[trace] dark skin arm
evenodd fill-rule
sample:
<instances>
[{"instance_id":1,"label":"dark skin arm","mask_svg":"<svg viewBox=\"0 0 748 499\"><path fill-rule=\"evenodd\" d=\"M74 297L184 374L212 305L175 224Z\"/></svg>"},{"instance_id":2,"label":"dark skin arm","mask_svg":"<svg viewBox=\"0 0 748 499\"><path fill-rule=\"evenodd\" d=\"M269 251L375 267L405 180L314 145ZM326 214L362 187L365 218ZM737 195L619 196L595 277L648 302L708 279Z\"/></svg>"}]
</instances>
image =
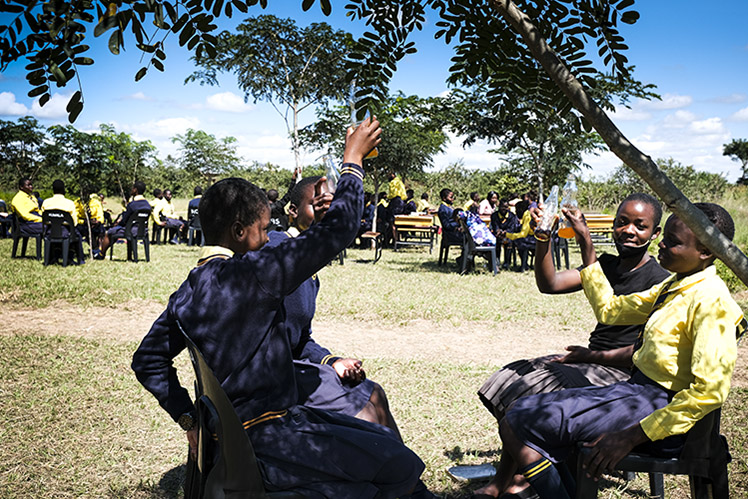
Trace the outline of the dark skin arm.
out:
<instances>
[{"instance_id":1,"label":"dark skin arm","mask_svg":"<svg viewBox=\"0 0 748 499\"><path fill-rule=\"evenodd\" d=\"M536 248L534 272L537 286L540 292L546 294L561 294L574 292L582 289L581 279L578 269L557 272L554 266L550 246L550 241L544 241L536 240ZM590 237L589 232L581 212L577 210L573 213L563 210L563 212L572 223L576 239L584 255L585 251L590 252L596 262L596 257L594 247ZM542 217L542 211L538 211L534 216L538 223Z\"/></svg>"},{"instance_id":2,"label":"dark skin arm","mask_svg":"<svg viewBox=\"0 0 748 499\"><path fill-rule=\"evenodd\" d=\"M633 450L633 448L648 441L648 438L642 429L639 423L620 431L603 434L592 442L585 443L584 446L592 449L590 453L583 459L582 465L589 477L593 477L596 480L604 473L614 470L616 464Z\"/></svg>"},{"instance_id":3,"label":"dark skin arm","mask_svg":"<svg viewBox=\"0 0 748 499\"><path fill-rule=\"evenodd\" d=\"M556 359L555 362L566 363L592 363L615 367L623 367L627 368L632 367L633 345L611 350L603 351L597 351L581 346L574 345L565 347L569 353Z\"/></svg>"}]
</instances>

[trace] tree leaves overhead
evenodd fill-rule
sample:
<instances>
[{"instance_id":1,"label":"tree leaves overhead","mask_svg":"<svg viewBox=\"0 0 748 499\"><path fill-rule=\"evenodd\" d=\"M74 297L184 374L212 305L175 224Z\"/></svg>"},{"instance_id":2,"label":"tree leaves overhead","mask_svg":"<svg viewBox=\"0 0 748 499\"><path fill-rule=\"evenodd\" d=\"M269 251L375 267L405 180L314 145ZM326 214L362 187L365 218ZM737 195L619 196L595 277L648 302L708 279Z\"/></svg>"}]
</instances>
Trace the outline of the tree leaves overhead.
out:
<instances>
[{"instance_id":1,"label":"tree leaves overhead","mask_svg":"<svg viewBox=\"0 0 748 499\"><path fill-rule=\"evenodd\" d=\"M522 116L529 102L546 109L556 109L580 130L583 126L563 95L533 58L520 38L493 9L491 0L347 0L346 15L365 24L367 32L356 42L345 63L348 81L356 80L359 89L358 114L360 118L373 101L385 101L388 86L400 60L417 49L409 36L422 29L428 14L436 18L437 37L454 47L449 83L459 86L487 85L491 105L500 116ZM42 3L23 0L5 0L0 6L8 21L0 26L0 71L19 59L28 59L27 78L34 94L45 102L49 100L51 84L64 86L77 75L77 66L94 63L92 59L81 55L89 49L84 43L87 24L95 23L94 36L100 37L110 32L108 46L113 55L125 50L129 35L135 39L134 47L147 54L145 67L137 72L136 80L142 78L151 66L164 71L163 42L169 34L176 36L180 45L193 52L197 58L217 56L216 18L233 15L235 9L244 13L254 6L267 7L267 0L119 0L110 3L76 0ZM628 76L627 47L619 31L619 24L633 24L640 16L632 9L634 0L516 0L517 7L528 14L552 48L584 85L593 89L600 74L607 73L620 80ZM302 9L308 10L317 5L326 16L333 9L330 0L301 0ZM76 104L71 109L80 112Z\"/></svg>"},{"instance_id":2,"label":"tree leaves overhead","mask_svg":"<svg viewBox=\"0 0 748 499\"><path fill-rule=\"evenodd\" d=\"M81 55L88 51L90 45L84 44L88 27L93 24L93 37L102 37L107 34L106 42L110 52L115 55L126 49L128 37L134 37L136 48L147 55L145 66L138 71L135 80L141 79L151 65L160 71L164 70L164 42L169 35L176 36L180 45L197 54L215 55L215 19L224 16L231 17L234 9L244 13L254 6L267 7L268 0L119 0L108 2L89 0L64 0L45 2L22 0L4 0L0 5L3 20L0 24L0 71L4 71L11 63L26 59L27 80L31 88L29 97L40 97L41 106L50 100L51 86L63 87L78 75L78 65L90 65L95 62L92 58ZM68 106L69 121L73 123L82 110L84 102L82 84L78 82L78 92L73 95L77 102ZM331 12L330 0L304 0L305 10L317 3L326 15Z\"/></svg>"}]
</instances>

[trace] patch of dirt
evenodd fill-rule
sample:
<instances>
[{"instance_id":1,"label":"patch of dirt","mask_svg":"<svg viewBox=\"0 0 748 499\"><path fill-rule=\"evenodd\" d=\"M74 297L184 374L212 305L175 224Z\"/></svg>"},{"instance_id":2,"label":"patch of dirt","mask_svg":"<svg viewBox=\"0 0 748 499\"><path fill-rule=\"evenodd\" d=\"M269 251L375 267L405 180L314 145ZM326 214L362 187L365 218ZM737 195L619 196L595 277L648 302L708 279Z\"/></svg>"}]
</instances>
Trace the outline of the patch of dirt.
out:
<instances>
[{"instance_id":1,"label":"patch of dirt","mask_svg":"<svg viewBox=\"0 0 748 499\"><path fill-rule=\"evenodd\" d=\"M472 322L455 325L448 321L413 320L405 324L385 324L374 322L328 320L324 319L314 321L314 339L335 353L354 356L361 359L376 358L427 360L432 362L469 363L488 365L503 365L513 360L563 352L566 345L586 345L589 329L579 331L535 320L533 332L525 324L510 323ZM72 306L62 303L43 309L0 309L0 334L32 334L67 335L84 338L124 341L140 341L163 310L163 305L149 301L130 301L117 308ZM748 388L748 341L739 345L737 366L733 378L733 387Z\"/></svg>"}]
</instances>

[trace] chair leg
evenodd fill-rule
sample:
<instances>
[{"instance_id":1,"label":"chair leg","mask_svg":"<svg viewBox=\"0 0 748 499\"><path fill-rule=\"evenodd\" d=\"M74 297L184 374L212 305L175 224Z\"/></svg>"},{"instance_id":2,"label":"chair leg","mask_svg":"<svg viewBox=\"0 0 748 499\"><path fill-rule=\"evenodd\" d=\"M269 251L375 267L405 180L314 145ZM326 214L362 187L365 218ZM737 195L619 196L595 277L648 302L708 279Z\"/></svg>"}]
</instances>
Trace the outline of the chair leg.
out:
<instances>
[{"instance_id":1,"label":"chair leg","mask_svg":"<svg viewBox=\"0 0 748 499\"><path fill-rule=\"evenodd\" d=\"M51 242L49 239L45 239L44 246L44 252L43 263L44 267L49 265L50 257L51 246Z\"/></svg>"},{"instance_id":2,"label":"chair leg","mask_svg":"<svg viewBox=\"0 0 748 499\"><path fill-rule=\"evenodd\" d=\"M150 251L148 238L147 237L143 239L144 245L144 250L146 262L150 262Z\"/></svg>"},{"instance_id":3,"label":"chair leg","mask_svg":"<svg viewBox=\"0 0 748 499\"><path fill-rule=\"evenodd\" d=\"M68 263L69 245L69 240L65 240L62 244L62 267L66 267Z\"/></svg>"},{"instance_id":4,"label":"chair leg","mask_svg":"<svg viewBox=\"0 0 748 499\"><path fill-rule=\"evenodd\" d=\"M28 243L28 237L23 237L21 253L21 257L25 257Z\"/></svg>"},{"instance_id":5,"label":"chair leg","mask_svg":"<svg viewBox=\"0 0 748 499\"><path fill-rule=\"evenodd\" d=\"M497 254L496 247L493 247L491 251L491 263L493 272L493 276L497 274L498 261L497 260Z\"/></svg>"},{"instance_id":6,"label":"chair leg","mask_svg":"<svg viewBox=\"0 0 748 499\"><path fill-rule=\"evenodd\" d=\"M35 239L36 245L36 260L41 262L42 258L42 245L41 236L37 236Z\"/></svg>"},{"instance_id":7,"label":"chair leg","mask_svg":"<svg viewBox=\"0 0 748 499\"><path fill-rule=\"evenodd\" d=\"M132 252L132 261L137 262L138 262L138 247L137 249L138 244L138 240L134 238L128 242L131 246Z\"/></svg>"},{"instance_id":8,"label":"chair leg","mask_svg":"<svg viewBox=\"0 0 748 499\"><path fill-rule=\"evenodd\" d=\"M650 497L654 499L665 499L664 490L664 477L662 473L651 472L653 473L649 473Z\"/></svg>"},{"instance_id":9,"label":"chair leg","mask_svg":"<svg viewBox=\"0 0 748 499\"><path fill-rule=\"evenodd\" d=\"M586 471L581 466L580 462L576 467L576 490L575 499L596 499L598 494L598 482L587 476Z\"/></svg>"}]
</instances>

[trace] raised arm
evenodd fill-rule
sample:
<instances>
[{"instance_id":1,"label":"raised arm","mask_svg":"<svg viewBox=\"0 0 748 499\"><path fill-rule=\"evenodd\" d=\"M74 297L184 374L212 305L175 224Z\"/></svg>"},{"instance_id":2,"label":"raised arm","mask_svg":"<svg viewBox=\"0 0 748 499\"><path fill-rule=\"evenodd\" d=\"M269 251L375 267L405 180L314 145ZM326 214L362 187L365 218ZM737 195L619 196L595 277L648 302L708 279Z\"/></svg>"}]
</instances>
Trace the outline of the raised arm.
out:
<instances>
[{"instance_id":1,"label":"raised arm","mask_svg":"<svg viewBox=\"0 0 748 499\"><path fill-rule=\"evenodd\" d=\"M256 278L266 291L278 297L286 295L322 268L349 244L357 234L363 210L363 169L360 165L365 155L381 141L379 123L375 118L366 120L354 131L350 131L347 138L343 164L336 192L329 209L320 222L314 224L297 237L284 242L279 246L245 254L243 258L253 258L258 260L255 268L263 269L262 274L256 274Z\"/></svg>"}]
</instances>

